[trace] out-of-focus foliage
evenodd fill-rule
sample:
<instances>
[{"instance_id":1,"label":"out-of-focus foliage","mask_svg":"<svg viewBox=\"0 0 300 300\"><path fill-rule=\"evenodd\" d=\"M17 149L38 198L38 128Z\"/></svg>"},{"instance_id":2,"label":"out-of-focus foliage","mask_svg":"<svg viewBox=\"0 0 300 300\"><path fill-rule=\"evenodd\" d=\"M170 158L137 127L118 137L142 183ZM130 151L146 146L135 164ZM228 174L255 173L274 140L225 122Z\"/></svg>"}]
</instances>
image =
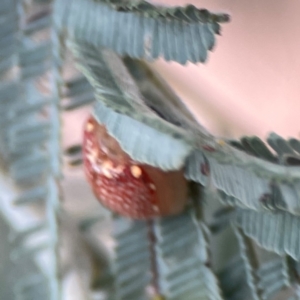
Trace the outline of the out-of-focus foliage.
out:
<instances>
[{"instance_id":1,"label":"out-of-focus foliage","mask_svg":"<svg viewBox=\"0 0 300 300\"><path fill-rule=\"evenodd\" d=\"M27 211L23 206L39 202L42 217L23 228L15 228L17 224L12 224L11 231L6 238L2 237L2 244L5 250L6 244L10 240L12 244L10 253L6 260L10 257L14 266L6 268L8 282L6 286L2 286L1 290L5 294L6 290L14 289L14 297L7 298L1 294L2 299L59 299L60 292L58 274L58 237L57 220L59 209L59 200L60 194L57 180L61 177L60 164L60 146L59 83L60 79L59 70L60 46L51 16L51 1L45 1L40 5L32 2L15 1L1 1L0 9L1 19L1 82L0 86L1 100L1 128L0 132L2 164L2 171L8 175L13 182L9 182L1 175L2 207L2 212L9 222L13 222L8 213L15 203L19 207L14 209ZM42 260L37 259L42 255L47 257L48 265L43 264ZM49 280L45 286L45 278Z\"/></svg>"}]
</instances>

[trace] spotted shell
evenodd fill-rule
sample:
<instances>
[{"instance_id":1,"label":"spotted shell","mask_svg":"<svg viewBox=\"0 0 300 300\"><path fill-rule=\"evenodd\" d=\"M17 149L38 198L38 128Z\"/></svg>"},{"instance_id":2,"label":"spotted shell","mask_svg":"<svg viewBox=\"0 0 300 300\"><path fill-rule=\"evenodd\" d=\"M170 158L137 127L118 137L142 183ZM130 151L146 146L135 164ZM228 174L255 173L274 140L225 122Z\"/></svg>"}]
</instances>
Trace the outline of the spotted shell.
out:
<instances>
[{"instance_id":1,"label":"spotted shell","mask_svg":"<svg viewBox=\"0 0 300 300\"><path fill-rule=\"evenodd\" d=\"M149 219L160 216L164 216L178 214L183 210L187 200L187 183L184 177L183 170L166 172L154 167L145 164L141 164L131 159L122 149L119 144L113 137L109 135L104 125L100 125L93 117L89 117L84 126L83 151L84 167L85 173L97 199L105 206L111 210L124 216L135 219Z\"/></svg>"}]
</instances>

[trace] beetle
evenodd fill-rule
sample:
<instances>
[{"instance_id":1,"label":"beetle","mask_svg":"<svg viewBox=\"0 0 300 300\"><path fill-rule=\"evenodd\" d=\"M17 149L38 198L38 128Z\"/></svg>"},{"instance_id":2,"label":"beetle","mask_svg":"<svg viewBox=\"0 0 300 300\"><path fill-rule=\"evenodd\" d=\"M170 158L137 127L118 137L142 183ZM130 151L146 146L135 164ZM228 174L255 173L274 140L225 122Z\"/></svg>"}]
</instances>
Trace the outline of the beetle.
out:
<instances>
[{"instance_id":1,"label":"beetle","mask_svg":"<svg viewBox=\"0 0 300 300\"><path fill-rule=\"evenodd\" d=\"M135 161L123 150L117 140L108 133L105 125L99 124L93 116L90 116L84 125L83 144L83 160L85 173L96 197L102 204L111 210L123 216L135 219L150 219L156 217L179 214L184 208L187 202L188 196L188 185L184 175L183 169L172 171L164 171L159 168Z\"/></svg>"}]
</instances>

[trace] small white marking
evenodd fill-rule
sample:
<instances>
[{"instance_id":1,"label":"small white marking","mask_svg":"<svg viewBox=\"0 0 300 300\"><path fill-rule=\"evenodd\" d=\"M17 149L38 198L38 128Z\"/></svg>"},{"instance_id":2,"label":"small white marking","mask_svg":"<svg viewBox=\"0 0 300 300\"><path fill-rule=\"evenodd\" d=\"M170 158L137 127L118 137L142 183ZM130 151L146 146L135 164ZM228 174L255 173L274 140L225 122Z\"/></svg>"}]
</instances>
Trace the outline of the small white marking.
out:
<instances>
[{"instance_id":1,"label":"small white marking","mask_svg":"<svg viewBox=\"0 0 300 300\"><path fill-rule=\"evenodd\" d=\"M87 123L86 127L86 131L89 132L90 132L94 129L94 125L93 124L89 122L90 123Z\"/></svg>"},{"instance_id":2,"label":"small white marking","mask_svg":"<svg viewBox=\"0 0 300 300\"><path fill-rule=\"evenodd\" d=\"M118 165L115 169L116 173L122 173L124 171L125 167L124 165Z\"/></svg>"},{"instance_id":3,"label":"small white marking","mask_svg":"<svg viewBox=\"0 0 300 300\"><path fill-rule=\"evenodd\" d=\"M142 172L141 168L135 165L134 165L130 167L131 173L135 178L139 178L142 174Z\"/></svg>"},{"instance_id":4,"label":"small white marking","mask_svg":"<svg viewBox=\"0 0 300 300\"><path fill-rule=\"evenodd\" d=\"M104 176L106 176L108 178L113 178L113 174L112 176L111 170L113 169L113 163L111 161L107 160L108 161L104 161L101 165L101 170Z\"/></svg>"},{"instance_id":5,"label":"small white marking","mask_svg":"<svg viewBox=\"0 0 300 300\"><path fill-rule=\"evenodd\" d=\"M150 183L149 186L152 190L156 190L156 186L152 183Z\"/></svg>"},{"instance_id":6,"label":"small white marking","mask_svg":"<svg viewBox=\"0 0 300 300\"><path fill-rule=\"evenodd\" d=\"M91 149L89 154L87 154L87 158L91 163L95 163L97 161L98 153L97 149L93 149L93 148Z\"/></svg>"},{"instance_id":7,"label":"small white marking","mask_svg":"<svg viewBox=\"0 0 300 300\"><path fill-rule=\"evenodd\" d=\"M100 173L101 171L101 169L100 169L98 164L93 164L93 168L96 173Z\"/></svg>"},{"instance_id":8,"label":"small white marking","mask_svg":"<svg viewBox=\"0 0 300 300\"><path fill-rule=\"evenodd\" d=\"M159 210L158 206L154 205L152 205L152 207L154 211L159 212Z\"/></svg>"}]
</instances>

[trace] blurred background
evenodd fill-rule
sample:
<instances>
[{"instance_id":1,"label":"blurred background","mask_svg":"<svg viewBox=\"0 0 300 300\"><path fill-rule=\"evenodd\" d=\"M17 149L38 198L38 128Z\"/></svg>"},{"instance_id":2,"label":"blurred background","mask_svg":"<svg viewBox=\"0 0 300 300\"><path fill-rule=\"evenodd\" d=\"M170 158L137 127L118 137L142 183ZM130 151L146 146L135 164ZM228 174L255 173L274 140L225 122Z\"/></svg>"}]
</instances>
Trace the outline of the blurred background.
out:
<instances>
[{"instance_id":1,"label":"blurred background","mask_svg":"<svg viewBox=\"0 0 300 300\"><path fill-rule=\"evenodd\" d=\"M155 1L170 5L181 5L189 3L215 11L226 11L232 16L231 22L222 27L222 36L218 38L214 52L210 54L208 62L204 65L195 66L191 64L183 67L175 63L167 63L160 61L155 64L155 68L161 72L205 125L216 134L236 137L244 134L265 137L271 130L285 137L292 136L299 137L299 113L300 103L299 99L300 89L299 81L300 65L299 51L300 47L300 41L297 37L300 33L300 26L298 20L299 2L293 0L284 2L268 0L262 2L257 0L249 2L244 0L240 1L232 0L222 1L218 0L198 1L169 1Z\"/></svg>"}]
</instances>

